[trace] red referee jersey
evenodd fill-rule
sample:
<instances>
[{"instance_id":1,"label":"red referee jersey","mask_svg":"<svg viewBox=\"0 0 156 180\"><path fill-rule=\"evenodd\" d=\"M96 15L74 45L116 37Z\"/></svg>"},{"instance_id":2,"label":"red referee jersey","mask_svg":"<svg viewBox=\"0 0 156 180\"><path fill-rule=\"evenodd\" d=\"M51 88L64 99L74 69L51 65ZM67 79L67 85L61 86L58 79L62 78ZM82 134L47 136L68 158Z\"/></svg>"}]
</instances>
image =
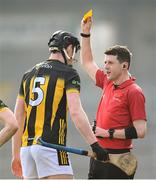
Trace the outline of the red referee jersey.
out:
<instances>
[{"instance_id":1,"label":"red referee jersey","mask_svg":"<svg viewBox=\"0 0 156 180\"><path fill-rule=\"evenodd\" d=\"M98 70L96 74L96 85L101 88L103 89L101 100L98 107L96 119L97 120L96 124L100 127L106 129L114 128L115 129L122 129L132 125L133 121L142 119L146 120L145 105L145 98L141 89L135 82L135 78L132 78L124 82L120 85L117 87L114 86L113 82L108 80L107 77L102 70ZM113 149L127 149L132 148L132 140L128 139L129 140L121 139L113 139L106 138L102 139L98 139L99 142L103 147Z\"/></svg>"}]
</instances>

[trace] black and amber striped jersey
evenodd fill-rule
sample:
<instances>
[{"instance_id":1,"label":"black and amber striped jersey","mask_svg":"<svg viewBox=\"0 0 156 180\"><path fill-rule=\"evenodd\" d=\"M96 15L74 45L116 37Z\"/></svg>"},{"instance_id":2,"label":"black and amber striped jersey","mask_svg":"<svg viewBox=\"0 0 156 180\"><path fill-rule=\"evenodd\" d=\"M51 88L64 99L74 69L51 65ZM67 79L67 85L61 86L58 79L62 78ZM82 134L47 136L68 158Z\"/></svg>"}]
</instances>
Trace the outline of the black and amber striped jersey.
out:
<instances>
[{"instance_id":1,"label":"black and amber striped jersey","mask_svg":"<svg viewBox=\"0 0 156 180\"><path fill-rule=\"evenodd\" d=\"M0 112L5 110L7 107L8 109L7 104L6 106L2 100L0 100Z\"/></svg>"},{"instance_id":2,"label":"black and amber striped jersey","mask_svg":"<svg viewBox=\"0 0 156 180\"><path fill-rule=\"evenodd\" d=\"M73 92L80 93L80 78L76 70L71 67L66 65L58 60L47 60L43 62L36 65L30 70L24 74L21 84L18 97L20 98L24 98L25 104L25 125L23 134L22 139L22 146L28 146L36 143L36 138L41 136L46 142L64 145L66 145L67 125L67 111L68 109L67 104L66 93Z\"/></svg>"}]
</instances>

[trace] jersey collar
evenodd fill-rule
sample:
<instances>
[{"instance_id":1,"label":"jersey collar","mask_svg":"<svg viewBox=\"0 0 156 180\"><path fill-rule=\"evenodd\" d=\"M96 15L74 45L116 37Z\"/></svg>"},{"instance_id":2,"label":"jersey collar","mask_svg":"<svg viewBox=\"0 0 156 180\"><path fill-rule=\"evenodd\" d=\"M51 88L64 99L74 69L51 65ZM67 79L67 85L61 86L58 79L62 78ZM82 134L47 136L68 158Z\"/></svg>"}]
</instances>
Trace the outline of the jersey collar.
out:
<instances>
[{"instance_id":1,"label":"jersey collar","mask_svg":"<svg viewBox=\"0 0 156 180\"><path fill-rule=\"evenodd\" d=\"M122 89L130 85L135 83L136 78L135 77L131 77L131 78L125 81L121 84L117 86L114 86L114 89Z\"/></svg>"}]
</instances>

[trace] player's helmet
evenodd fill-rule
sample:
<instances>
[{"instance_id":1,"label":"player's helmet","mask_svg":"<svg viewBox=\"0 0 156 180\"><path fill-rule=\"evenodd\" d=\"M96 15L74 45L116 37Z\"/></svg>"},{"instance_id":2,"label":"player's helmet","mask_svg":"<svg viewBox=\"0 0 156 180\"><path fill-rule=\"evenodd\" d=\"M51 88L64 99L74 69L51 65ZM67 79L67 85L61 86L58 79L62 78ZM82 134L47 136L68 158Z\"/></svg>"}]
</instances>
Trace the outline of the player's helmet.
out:
<instances>
[{"instance_id":1,"label":"player's helmet","mask_svg":"<svg viewBox=\"0 0 156 180\"><path fill-rule=\"evenodd\" d=\"M80 48L80 43L78 39L70 33L65 31L59 30L61 31L56 31L51 37L48 43L49 48L51 48L51 50L55 50L59 49L57 50L62 51L64 49L66 49L70 44L74 45L72 46L75 47L75 52L77 52Z\"/></svg>"}]
</instances>

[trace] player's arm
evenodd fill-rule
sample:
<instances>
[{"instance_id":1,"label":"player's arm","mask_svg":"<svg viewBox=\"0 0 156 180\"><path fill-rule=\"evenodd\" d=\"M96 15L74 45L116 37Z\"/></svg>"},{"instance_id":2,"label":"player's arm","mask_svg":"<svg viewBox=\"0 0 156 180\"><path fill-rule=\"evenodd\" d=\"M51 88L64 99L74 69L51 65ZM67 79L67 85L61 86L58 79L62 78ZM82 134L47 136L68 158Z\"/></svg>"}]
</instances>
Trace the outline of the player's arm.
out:
<instances>
[{"instance_id":1,"label":"player's arm","mask_svg":"<svg viewBox=\"0 0 156 180\"><path fill-rule=\"evenodd\" d=\"M95 76L96 73L99 68L93 59L92 51L91 48L90 37L82 37L81 35L81 52L80 50L81 58L81 63L91 78L95 81L96 81ZM92 19L90 18L89 17L86 21L82 20L81 23L81 32L84 34L88 34L92 33L89 31L91 31Z\"/></svg>"},{"instance_id":2,"label":"player's arm","mask_svg":"<svg viewBox=\"0 0 156 180\"><path fill-rule=\"evenodd\" d=\"M92 131L91 126L89 122L88 118L82 107L79 94L74 92L72 93L67 93L67 98L69 111L71 118L73 121L76 127L80 132L83 136L87 142L88 144L92 144L96 142L97 141L95 136Z\"/></svg>"},{"instance_id":3,"label":"player's arm","mask_svg":"<svg viewBox=\"0 0 156 180\"><path fill-rule=\"evenodd\" d=\"M15 176L22 177L22 171L20 159L20 155L21 141L24 128L25 118L24 100L23 98L17 98L14 112L19 125L19 128L15 135L13 136L12 141L12 172Z\"/></svg>"},{"instance_id":4,"label":"player's arm","mask_svg":"<svg viewBox=\"0 0 156 180\"><path fill-rule=\"evenodd\" d=\"M87 116L82 107L80 97L80 78L76 71L75 70L71 70L66 76L67 77L66 81L66 85L65 85L67 101L69 111L71 118L73 121L76 127L80 133L91 147L94 153L96 153L96 156L98 160L104 160L102 161L108 160L108 152L100 146L97 142L97 140L93 132Z\"/></svg>"},{"instance_id":5,"label":"player's arm","mask_svg":"<svg viewBox=\"0 0 156 180\"><path fill-rule=\"evenodd\" d=\"M80 132L83 136L87 142L88 144L92 144L95 142L97 142L96 138L92 131L91 126L89 122L88 118L82 107L81 101L80 98L80 78L78 74L75 70L71 70L67 75L66 84L66 92L67 102L69 110L70 115L75 125Z\"/></svg>"},{"instance_id":6,"label":"player's arm","mask_svg":"<svg viewBox=\"0 0 156 180\"><path fill-rule=\"evenodd\" d=\"M74 92L72 93L67 93L67 98L69 110L71 118L73 121L76 127L80 133L84 138L86 141L91 147L94 153L96 153L96 156L98 160L104 161L109 159L107 151L98 145L96 138L92 131L91 126L89 122L88 118L82 107L79 95L79 93L74 93Z\"/></svg>"},{"instance_id":7,"label":"player's arm","mask_svg":"<svg viewBox=\"0 0 156 180\"><path fill-rule=\"evenodd\" d=\"M4 126L4 127L0 132L0 146L2 146L4 144L14 135L18 128L18 125L15 117L13 113L9 108L6 107L4 108L0 111L0 121Z\"/></svg>"}]
</instances>

